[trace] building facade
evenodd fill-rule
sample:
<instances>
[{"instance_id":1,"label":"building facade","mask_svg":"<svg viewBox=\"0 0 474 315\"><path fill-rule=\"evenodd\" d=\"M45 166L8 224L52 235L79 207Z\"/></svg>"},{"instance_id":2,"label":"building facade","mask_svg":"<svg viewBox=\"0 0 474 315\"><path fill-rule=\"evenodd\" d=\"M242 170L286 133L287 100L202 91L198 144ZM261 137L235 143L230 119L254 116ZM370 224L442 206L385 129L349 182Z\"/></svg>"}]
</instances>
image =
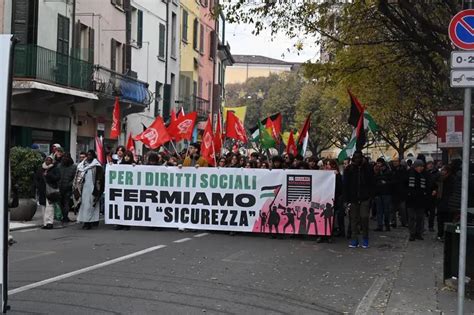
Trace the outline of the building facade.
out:
<instances>
[{"instance_id":1,"label":"building facade","mask_svg":"<svg viewBox=\"0 0 474 315\"><path fill-rule=\"evenodd\" d=\"M212 12L216 2L207 0L161 0L113 0L107 1L83 0L0 0L0 30L4 33L13 33L19 41L15 48L12 112L12 144L24 146L38 144L45 153L49 151L51 144L59 143L75 157L81 151L95 148L95 136L103 136L105 145L112 148L125 143L128 134L137 135L159 115L168 122L171 110L177 110L182 107L187 112L198 111L200 129L210 113L218 109L223 98L223 69L231 61L230 48L226 43L222 33L216 31L219 25L224 25L223 15L214 20ZM116 98L120 102L122 135L118 139L109 139L113 109ZM141 144L137 143L138 154L144 153Z\"/></svg>"},{"instance_id":2,"label":"building facade","mask_svg":"<svg viewBox=\"0 0 474 315\"><path fill-rule=\"evenodd\" d=\"M266 77L272 74L278 74L297 70L301 64L287 62L280 60L263 56L255 55L232 55L235 62L232 66L227 69L225 79L225 84L240 83L246 82L249 78L258 77Z\"/></svg>"}]
</instances>

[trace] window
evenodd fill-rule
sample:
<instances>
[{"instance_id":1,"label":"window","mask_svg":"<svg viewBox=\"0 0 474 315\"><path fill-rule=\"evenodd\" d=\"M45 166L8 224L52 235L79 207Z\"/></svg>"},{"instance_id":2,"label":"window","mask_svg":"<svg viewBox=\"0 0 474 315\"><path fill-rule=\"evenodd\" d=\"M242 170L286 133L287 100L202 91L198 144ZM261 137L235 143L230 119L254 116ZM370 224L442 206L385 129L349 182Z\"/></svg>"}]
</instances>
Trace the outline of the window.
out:
<instances>
[{"instance_id":1,"label":"window","mask_svg":"<svg viewBox=\"0 0 474 315\"><path fill-rule=\"evenodd\" d=\"M200 40L199 51L202 55L204 52L204 25L201 24L200 27Z\"/></svg>"},{"instance_id":2,"label":"window","mask_svg":"<svg viewBox=\"0 0 474 315\"><path fill-rule=\"evenodd\" d=\"M172 13L171 26L171 53L170 51L171 57L177 58L176 57L176 50L177 52L176 46L177 46L176 42L177 38L176 39L177 33L177 15L174 13Z\"/></svg>"},{"instance_id":3,"label":"window","mask_svg":"<svg viewBox=\"0 0 474 315\"><path fill-rule=\"evenodd\" d=\"M137 9L132 7L131 10L131 43L136 46L140 48L142 47L143 35L143 11Z\"/></svg>"},{"instance_id":4,"label":"window","mask_svg":"<svg viewBox=\"0 0 474 315\"><path fill-rule=\"evenodd\" d=\"M123 68L123 60L124 62L122 44L114 39L111 39L111 65L110 69L119 73L121 73Z\"/></svg>"},{"instance_id":5,"label":"window","mask_svg":"<svg viewBox=\"0 0 474 315\"><path fill-rule=\"evenodd\" d=\"M170 108L172 108L174 107L175 99L175 86L176 82L175 74L171 73L170 76L170 90L171 88L170 95Z\"/></svg>"},{"instance_id":6,"label":"window","mask_svg":"<svg viewBox=\"0 0 474 315\"><path fill-rule=\"evenodd\" d=\"M94 29L91 28L79 22L78 21L76 30L79 34L79 42L78 44L80 48L77 56L82 60L86 60L93 64L94 60Z\"/></svg>"},{"instance_id":7,"label":"window","mask_svg":"<svg viewBox=\"0 0 474 315\"><path fill-rule=\"evenodd\" d=\"M202 97L203 87L203 81L201 77L199 77L198 80L198 97Z\"/></svg>"},{"instance_id":8,"label":"window","mask_svg":"<svg viewBox=\"0 0 474 315\"><path fill-rule=\"evenodd\" d=\"M216 45L216 35L215 31L211 31L210 34L210 38L209 42L210 44L209 51L209 55L212 60L213 58L214 60L217 47L215 47Z\"/></svg>"},{"instance_id":9,"label":"window","mask_svg":"<svg viewBox=\"0 0 474 315\"><path fill-rule=\"evenodd\" d=\"M193 49L198 50L199 45L198 44L198 39L199 27L199 23L196 17L193 22Z\"/></svg>"},{"instance_id":10,"label":"window","mask_svg":"<svg viewBox=\"0 0 474 315\"><path fill-rule=\"evenodd\" d=\"M164 24L160 24L159 27L159 44L158 57L159 59L164 61L165 57L165 50L166 32L166 28Z\"/></svg>"},{"instance_id":11,"label":"window","mask_svg":"<svg viewBox=\"0 0 474 315\"><path fill-rule=\"evenodd\" d=\"M157 81L155 83L155 102L154 115L155 117L160 115L160 112L159 103L162 97L161 89L163 85L163 84Z\"/></svg>"},{"instance_id":12,"label":"window","mask_svg":"<svg viewBox=\"0 0 474 315\"><path fill-rule=\"evenodd\" d=\"M183 10L182 17L182 40L186 42L188 41L188 12L185 10Z\"/></svg>"}]
</instances>

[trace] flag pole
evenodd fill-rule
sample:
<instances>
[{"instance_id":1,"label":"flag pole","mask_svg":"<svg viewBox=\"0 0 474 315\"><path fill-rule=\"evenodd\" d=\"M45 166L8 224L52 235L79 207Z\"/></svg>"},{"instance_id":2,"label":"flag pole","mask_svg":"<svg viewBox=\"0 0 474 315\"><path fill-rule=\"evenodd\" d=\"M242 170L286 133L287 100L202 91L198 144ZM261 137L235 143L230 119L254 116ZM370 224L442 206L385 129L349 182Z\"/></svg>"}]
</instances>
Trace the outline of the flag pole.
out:
<instances>
[{"instance_id":1,"label":"flag pole","mask_svg":"<svg viewBox=\"0 0 474 315\"><path fill-rule=\"evenodd\" d=\"M170 140L170 142L177 155L178 159L179 158L179 154L177 150L173 140Z\"/></svg>"}]
</instances>

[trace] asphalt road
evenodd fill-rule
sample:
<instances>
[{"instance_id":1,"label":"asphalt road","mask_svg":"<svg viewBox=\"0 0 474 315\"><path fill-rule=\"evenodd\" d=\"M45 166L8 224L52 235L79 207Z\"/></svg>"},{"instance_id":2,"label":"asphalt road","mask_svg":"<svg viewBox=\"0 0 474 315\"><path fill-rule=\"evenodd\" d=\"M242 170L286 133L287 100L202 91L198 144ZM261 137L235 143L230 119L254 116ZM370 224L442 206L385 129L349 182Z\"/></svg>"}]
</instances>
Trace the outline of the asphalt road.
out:
<instances>
[{"instance_id":1,"label":"asphalt road","mask_svg":"<svg viewBox=\"0 0 474 315\"><path fill-rule=\"evenodd\" d=\"M71 225L63 229L45 230L36 229L19 231L12 233L17 242L9 251L9 295L10 314L245 314L324 314L351 313L362 310L382 310L388 299L390 285L396 279L406 245L406 231L399 230L372 236L370 249L348 249L346 239L338 239L332 244L317 244L314 239L289 238L272 240L267 236L240 234L233 236L224 233L180 232L173 230L153 231L134 227L129 231L116 231L105 225L90 231L81 230L79 225Z\"/></svg>"}]
</instances>

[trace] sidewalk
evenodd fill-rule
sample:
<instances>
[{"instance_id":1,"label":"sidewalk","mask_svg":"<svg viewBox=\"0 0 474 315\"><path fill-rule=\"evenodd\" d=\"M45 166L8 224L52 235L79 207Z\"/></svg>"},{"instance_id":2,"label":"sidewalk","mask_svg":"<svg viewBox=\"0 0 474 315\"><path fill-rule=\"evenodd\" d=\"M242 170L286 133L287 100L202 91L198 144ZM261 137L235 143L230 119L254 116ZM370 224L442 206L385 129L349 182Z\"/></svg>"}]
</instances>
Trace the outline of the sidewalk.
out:
<instances>
[{"instance_id":1,"label":"sidewalk","mask_svg":"<svg viewBox=\"0 0 474 315\"><path fill-rule=\"evenodd\" d=\"M40 211L36 211L35 215L34 216L31 221L10 221L10 231L15 231L40 227L44 226L43 225L43 220L42 215ZM77 219L76 218L75 214L71 212L69 214L69 218L73 220ZM55 220L55 227L57 223Z\"/></svg>"},{"instance_id":2,"label":"sidewalk","mask_svg":"<svg viewBox=\"0 0 474 315\"><path fill-rule=\"evenodd\" d=\"M399 270L392 284L384 314L455 314L457 309L457 292L444 285L443 280L443 248L444 244L435 240L436 233L426 233L423 241L407 242L406 249L403 256ZM474 300L465 298L465 314L474 314Z\"/></svg>"}]
</instances>

